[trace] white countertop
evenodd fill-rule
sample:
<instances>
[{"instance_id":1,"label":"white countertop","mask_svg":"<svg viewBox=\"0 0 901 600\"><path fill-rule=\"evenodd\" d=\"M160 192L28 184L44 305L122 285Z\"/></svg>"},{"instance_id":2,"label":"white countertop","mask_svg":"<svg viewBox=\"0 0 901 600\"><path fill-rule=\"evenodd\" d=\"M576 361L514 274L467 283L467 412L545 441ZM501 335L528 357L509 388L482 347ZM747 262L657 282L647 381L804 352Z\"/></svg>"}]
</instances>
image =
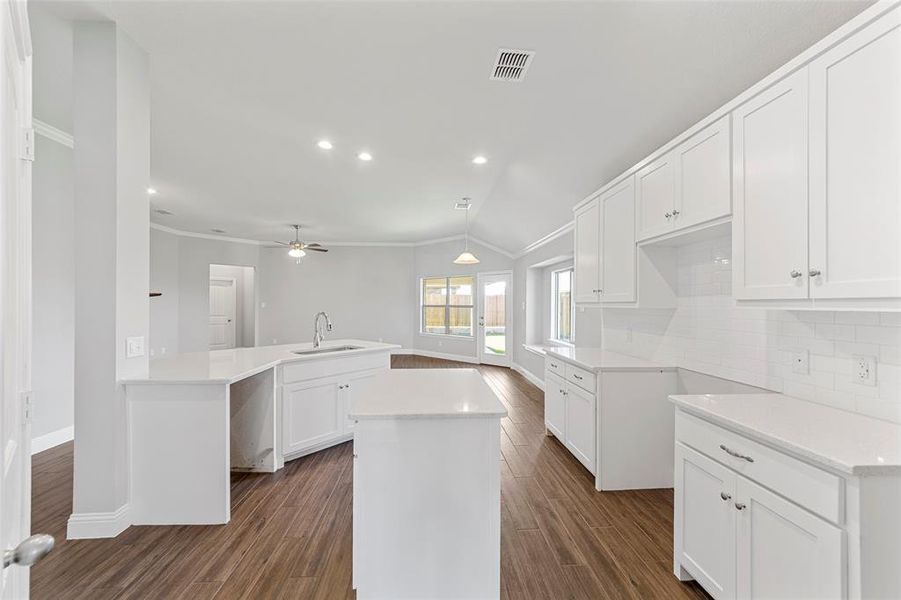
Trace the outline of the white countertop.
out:
<instances>
[{"instance_id":1,"label":"white countertop","mask_svg":"<svg viewBox=\"0 0 901 600\"><path fill-rule=\"evenodd\" d=\"M351 339L322 341L322 348L347 345L360 346L360 349L311 355L291 354L295 350L312 350L312 343L302 343L177 354L150 360L149 377L124 379L120 383L124 384L149 383L233 383L241 380L283 363L318 361L374 352L384 352L400 348L398 345Z\"/></svg>"},{"instance_id":2,"label":"white countertop","mask_svg":"<svg viewBox=\"0 0 901 600\"><path fill-rule=\"evenodd\" d=\"M602 371L674 370L674 365L663 364L644 359L611 352L595 347L546 347L546 356L555 357L579 367L596 373Z\"/></svg>"},{"instance_id":3,"label":"white countertop","mask_svg":"<svg viewBox=\"0 0 901 600\"><path fill-rule=\"evenodd\" d=\"M370 378L360 381L353 397L354 404L349 412L350 418L363 419L394 418L421 418L502 417L507 415L507 410L476 369L399 369L386 371Z\"/></svg>"},{"instance_id":4,"label":"white countertop","mask_svg":"<svg viewBox=\"0 0 901 600\"><path fill-rule=\"evenodd\" d=\"M776 393L759 394L687 395L671 395L670 400L683 410L818 464L852 475L901 474L901 425L876 419Z\"/></svg>"}]
</instances>

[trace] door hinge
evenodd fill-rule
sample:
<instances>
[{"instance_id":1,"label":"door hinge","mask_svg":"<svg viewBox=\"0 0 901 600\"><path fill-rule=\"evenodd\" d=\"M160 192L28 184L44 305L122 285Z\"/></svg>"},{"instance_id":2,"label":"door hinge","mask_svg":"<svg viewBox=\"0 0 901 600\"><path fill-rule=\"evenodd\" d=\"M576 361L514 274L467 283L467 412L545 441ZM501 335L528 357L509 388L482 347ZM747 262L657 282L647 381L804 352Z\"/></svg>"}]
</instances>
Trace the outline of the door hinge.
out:
<instances>
[{"instance_id":1,"label":"door hinge","mask_svg":"<svg viewBox=\"0 0 901 600\"><path fill-rule=\"evenodd\" d=\"M35 134L33 128L22 128L20 158L23 160L34 161L34 138Z\"/></svg>"},{"instance_id":2,"label":"door hinge","mask_svg":"<svg viewBox=\"0 0 901 600\"><path fill-rule=\"evenodd\" d=\"M33 391L29 390L20 392L21 403L23 408L24 420L23 424L27 425L32 423L33 409Z\"/></svg>"}]
</instances>

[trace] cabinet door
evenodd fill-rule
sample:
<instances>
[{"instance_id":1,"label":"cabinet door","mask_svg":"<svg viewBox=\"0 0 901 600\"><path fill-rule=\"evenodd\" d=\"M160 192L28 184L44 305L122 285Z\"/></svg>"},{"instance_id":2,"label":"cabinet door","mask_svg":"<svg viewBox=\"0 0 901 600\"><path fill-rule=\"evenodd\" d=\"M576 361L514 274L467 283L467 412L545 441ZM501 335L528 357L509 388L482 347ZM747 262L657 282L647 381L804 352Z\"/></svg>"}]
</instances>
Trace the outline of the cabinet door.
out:
<instances>
[{"instance_id":1,"label":"cabinet door","mask_svg":"<svg viewBox=\"0 0 901 600\"><path fill-rule=\"evenodd\" d=\"M673 162L674 155L669 153L651 163L636 173L635 178L637 212L637 240L641 240L672 231L673 227L674 192L675 188Z\"/></svg>"},{"instance_id":2,"label":"cabinet door","mask_svg":"<svg viewBox=\"0 0 901 600\"><path fill-rule=\"evenodd\" d=\"M562 378L546 370L545 379L544 408L544 415L546 428L564 444L566 439L565 434L565 384Z\"/></svg>"},{"instance_id":3,"label":"cabinet door","mask_svg":"<svg viewBox=\"0 0 901 600\"><path fill-rule=\"evenodd\" d=\"M343 404L338 381L334 378L324 378L285 386L283 393L283 450L285 454L302 450L315 446L341 434L344 420Z\"/></svg>"},{"instance_id":4,"label":"cabinet door","mask_svg":"<svg viewBox=\"0 0 901 600\"><path fill-rule=\"evenodd\" d=\"M737 477L735 498L737 510L737 596L742 599L803 598L820 599L841 598L844 594L843 532L838 528L742 477Z\"/></svg>"},{"instance_id":5,"label":"cabinet door","mask_svg":"<svg viewBox=\"0 0 901 600\"><path fill-rule=\"evenodd\" d=\"M341 395L342 417L343 433L351 433L354 428L354 420L348 417L352 407L356 389L361 381L368 378L374 377L378 371L367 371L369 372L354 373L344 377L338 387Z\"/></svg>"},{"instance_id":6,"label":"cabinet door","mask_svg":"<svg viewBox=\"0 0 901 600\"><path fill-rule=\"evenodd\" d=\"M596 404L594 395L570 384L565 385L565 434L566 446L575 457L591 472L595 474L596 454Z\"/></svg>"},{"instance_id":7,"label":"cabinet door","mask_svg":"<svg viewBox=\"0 0 901 600\"><path fill-rule=\"evenodd\" d=\"M735 527L736 511L734 503L736 476L732 471L685 446L677 442L675 453L674 554L676 565L684 568L714 597L720 600L735 597Z\"/></svg>"},{"instance_id":8,"label":"cabinet door","mask_svg":"<svg viewBox=\"0 0 901 600\"><path fill-rule=\"evenodd\" d=\"M699 132L675 149L675 207L673 219L675 229L680 229L729 215L731 211L730 121L727 115Z\"/></svg>"},{"instance_id":9,"label":"cabinet door","mask_svg":"<svg viewBox=\"0 0 901 600\"><path fill-rule=\"evenodd\" d=\"M634 178L628 179L600 197L602 232L601 238L602 246L601 258L602 272L601 299L605 302L631 302L636 300L635 278L636 273L635 205Z\"/></svg>"},{"instance_id":10,"label":"cabinet door","mask_svg":"<svg viewBox=\"0 0 901 600\"><path fill-rule=\"evenodd\" d=\"M807 179L808 173L807 72L805 68L775 84L733 112L733 197L735 202L733 225L733 291L736 299L769 299L806 298L808 293L807 260Z\"/></svg>"},{"instance_id":11,"label":"cabinet door","mask_svg":"<svg viewBox=\"0 0 901 600\"><path fill-rule=\"evenodd\" d=\"M814 298L881 298L901 296L901 125L901 8L896 8L882 18L813 61L810 66L810 296Z\"/></svg>"},{"instance_id":12,"label":"cabinet door","mask_svg":"<svg viewBox=\"0 0 901 600\"><path fill-rule=\"evenodd\" d=\"M595 200L575 213L575 234L574 269L575 273L574 288L574 298L576 303L597 303L599 299L599 291L601 287L601 258L599 254L601 245L601 214L598 201Z\"/></svg>"}]
</instances>

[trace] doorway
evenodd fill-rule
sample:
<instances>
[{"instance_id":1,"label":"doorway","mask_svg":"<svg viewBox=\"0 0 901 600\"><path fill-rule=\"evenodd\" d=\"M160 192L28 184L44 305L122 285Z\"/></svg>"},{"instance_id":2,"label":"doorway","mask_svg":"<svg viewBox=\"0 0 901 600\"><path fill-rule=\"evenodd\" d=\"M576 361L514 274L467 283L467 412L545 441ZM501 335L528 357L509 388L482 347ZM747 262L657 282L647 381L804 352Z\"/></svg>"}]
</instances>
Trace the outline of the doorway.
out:
<instances>
[{"instance_id":1,"label":"doorway","mask_svg":"<svg viewBox=\"0 0 901 600\"><path fill-rule=\"evenodd\" d=\"M479 298L478 313L478 350L480 363L502 366L510 366L512 304L512 273L508 271L495 273L478 273Z\"/></svg>"},{"instance_id":2,"label":"doorway","mask_svg":"<svg viewBox=\"0 0 901 600\"><path fill-rule=\"evenodd\" d=\"M239 347L252 347L256 345L256 323L255 272L253 267L211 264L209 272L209 350L231 349Z\"/></svg>"}]
</instances>

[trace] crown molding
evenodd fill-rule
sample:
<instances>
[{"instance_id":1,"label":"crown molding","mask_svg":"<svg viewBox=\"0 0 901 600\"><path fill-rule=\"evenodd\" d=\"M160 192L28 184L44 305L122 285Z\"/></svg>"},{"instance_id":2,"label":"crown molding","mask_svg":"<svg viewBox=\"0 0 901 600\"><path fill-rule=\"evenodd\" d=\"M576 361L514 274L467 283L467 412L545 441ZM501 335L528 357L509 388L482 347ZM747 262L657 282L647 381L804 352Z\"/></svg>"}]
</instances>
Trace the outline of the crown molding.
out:
<instances>
[{"instance_id":1,"label":"crown molding","mask_svg":"<svg viewBox=\"0 0 901 600\"><path fill-rule=\"evenodd\" d=\"M423 240L414 242L372 242L332 241L322 240L321 244L337 247L418 247L462 240L466 237L461 234L453 236ZM263 247L269 246L270 242L212 234L194 232L182 230L156 223L151 221L149 228L180 236L219 241L248 244ZM469 240L483 247L501 254L511 259L515 258L513 254L501 248L469 235Z\"/></svg>"},{"instance_id":2,"label":"crown molding","mask_svg":"<svg viewBox=\"0 0 901 600\"><path fill-rule=\"evenodd\" d=\"M36 134L68 147L74 149L75 145L74 137L70 134L38 119L32 119L32 125Z\"/></svg>"},{"instance_id":3,"label":"crown molding","mask_svg":"<svg viewBox=\"0 0 901 600\"><path fill-rule=\"evenodd\" d=\"M539 248L574 230L575 223L574 220L567 223L548 234L542 237L528 245L522 250L516 254L514 258L519 258L526 255Z\"/></svg>"}]
</instances>

